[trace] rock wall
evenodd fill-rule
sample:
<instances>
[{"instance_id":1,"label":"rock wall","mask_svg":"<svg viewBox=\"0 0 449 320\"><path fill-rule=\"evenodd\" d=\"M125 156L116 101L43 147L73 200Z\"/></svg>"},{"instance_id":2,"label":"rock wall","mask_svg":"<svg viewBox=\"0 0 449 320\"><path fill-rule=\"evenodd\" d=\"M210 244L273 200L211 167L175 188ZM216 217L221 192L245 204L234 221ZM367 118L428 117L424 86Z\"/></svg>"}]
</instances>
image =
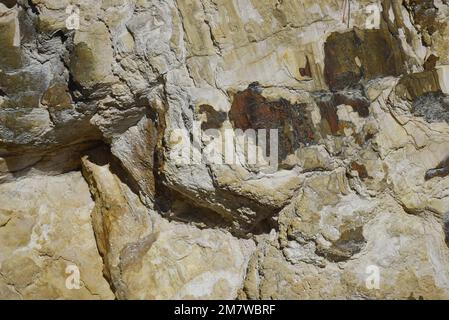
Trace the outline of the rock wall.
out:
<instances>
[{"instance_id":1,"label":"rock wall","mask_svg":"<svg viewBox=\"0 0 449 320\"><path fill-rule=\"evenodd\" d=\"M306 0L0 0L0 299L414 299L449 299L449 2L445 0Z\"/></svg>"}]
</instances>

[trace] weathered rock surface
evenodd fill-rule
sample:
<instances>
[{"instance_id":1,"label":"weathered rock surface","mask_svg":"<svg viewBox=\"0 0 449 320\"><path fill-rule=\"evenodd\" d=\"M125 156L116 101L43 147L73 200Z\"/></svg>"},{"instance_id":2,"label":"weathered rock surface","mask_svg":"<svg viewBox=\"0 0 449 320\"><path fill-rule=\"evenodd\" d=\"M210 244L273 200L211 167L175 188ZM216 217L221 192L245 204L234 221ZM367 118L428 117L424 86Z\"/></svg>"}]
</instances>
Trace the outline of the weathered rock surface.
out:
<instances>
[{"instance_id":1,"label":"weathered rock surface","mask_svg":"<svg viewBox=\"0 0 449 320\"><path fill-rule=\"evenodd\" d=\"M308 218L304 225L298 223L288 228L287 236L291 239L281 246L273 239L267 238L260 242L258 252L251 261L243 297L254 299L362 299L370 298L397 299L447 299L447 287L449 279L449 273L446 267L449 256L439 221L433 217L423 218L409 215L388 196L376 200L369 200L347 197L337 206L330 206ZM370 280L369 274L379 271L379 287L371 288L365 284ZM289 222L297 221L307 217L297 216Z\"/></svg>"},{"instance_id":2,"label":"weathered rock surface","mask_svg":"<svg viewBox=\"0 0 449 320\"><path fill-rule=\"evenodd\" d=\"M114 171L120 169L114 166L114 161L105 155L104 150L98 150L92 154L83 158L83 170L89 184L96 203L92 214L93 224L99 249L104 258L107 277L111 280L117 296L121 299L235 299L243 281L249 257L253 250L254 245L251 240L240 240L223 231L206 229L201 230L192 226L168 222L153 213L148 212L137 197Z\"/></svg>"},{"instance_id":3,"label":"weathered rock surface","mask_svg":"<svg viewBox=\"0 0 449 320\"><path fill-rule=\"evenodd\" d=\"M2 299L112 299L114 296L102 274L102 261L98 253L90 214L94 206L87 184L79 172L52 177L42 177L26 178L16 182L0 184L0 294ZM67 268L72 266L79 268L80 288L71 290L65 286L68 277Z\"/></svg>"},{"instance_id":4,"label":"weathered rock surface","mask_svg":"<svg viewBox=\"0 0 449 320\"><path fill-rule=\"evenodd\" d=\"M448 241L449 163L449 3L442 0L356 0L344 9L344 1L198 0L142 1L138 0L90 1L17 0L0 2L0 240L0 298L204 299L417 298L449 299L449 246ZM64 269L68 261L81 268L81 289L67 290ZM265 129L269 143L263 144L260 134ZM257 161L250 160L252 149Z\"/></svg>"}]
</instances>

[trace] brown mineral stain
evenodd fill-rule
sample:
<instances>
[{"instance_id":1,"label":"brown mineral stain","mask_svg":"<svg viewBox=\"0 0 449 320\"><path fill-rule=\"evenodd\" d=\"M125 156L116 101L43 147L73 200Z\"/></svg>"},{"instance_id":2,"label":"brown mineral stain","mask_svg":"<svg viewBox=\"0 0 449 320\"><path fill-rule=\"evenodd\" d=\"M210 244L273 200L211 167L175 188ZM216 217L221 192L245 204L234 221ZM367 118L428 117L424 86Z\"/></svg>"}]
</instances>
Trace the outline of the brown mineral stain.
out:
<instances>
[{"instance_id":1,"label":"brown mineral stain","mask_svg":"<svg viewBox=\"0 0 449 320\"><path fill-rule=\"evenodd\" d=\"M341 105L348 105L352 107L354 111L358 113L359 116L365 118L369 116L369 111L370 101L367 99L362 86L358 85L353 88L334 92L322 92L316 95L315 100L320 110L321 117L326 120L330 133L325 128L323 134L328 134L337 135L342 134L344 130L348 125L338 120L337 107Z\"/></svg>"},{"instance_id":2,"label":"brown mineral stain","mask_svg":"<svg viewBox=\"0 0 449 320\"><path fill-rule=\"evenodd\" d=\"M351 170L359 172L358 173L359 177L363 180L369 178L369 175L365 166L358 163L354 161L351 164Z\"/></svg>"},{"instance_id":3,"label":"brown mineral stain","mask_svg":"<svg viewBox=\"0 0 449 320\"><path fill-rule=\"evenodd\" d=\"M435 67L439 59L440 58L434 55L432 53L428 58L424 64L424 69L427 71L433 70Z\"/></svg>"},{"instance_id":4,"label":"brown mineral stain","mask_svg":"<svg viewBox=\"0 0 449 320\"><path fill-rule=\"evenodd\" d=\"M311 144L315 142L315 137L313 124L306 104L293 104L285 99L280 99L273 101L266 99L261 93L258 83L252 83L246 90L236 93L229 114L229 118L235 128L244 130L251 129L266 129L267 131L271 129L278 129L279 137L279 155L284 158L302 146Z\"/></svg>"}]
</instances>

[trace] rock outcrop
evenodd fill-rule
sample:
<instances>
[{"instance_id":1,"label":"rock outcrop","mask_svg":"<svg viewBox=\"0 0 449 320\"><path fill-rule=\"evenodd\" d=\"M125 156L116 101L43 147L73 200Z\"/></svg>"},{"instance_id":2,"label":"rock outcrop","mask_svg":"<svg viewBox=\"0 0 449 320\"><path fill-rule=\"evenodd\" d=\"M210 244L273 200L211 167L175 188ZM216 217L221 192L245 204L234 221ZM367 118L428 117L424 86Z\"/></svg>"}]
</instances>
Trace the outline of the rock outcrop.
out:
<instances>
[{"instance_id":1,"label":"rock outcrop","mask_svg":"<svg viewBox=\"0 0 449 320\"><path fill-rule=\"evenodd\" d=\"M449 3L444 0L350 0L297 1L245 0L106 0L100 1L0 0L0 299L382 299L449 299L449 23Z\"/></svg>"},{"instance_id":2,"label":"rock outcrop","mask_svg":"<svg viewBox=\"0 0 449 320\"><path fill-rule=\"evenodd\" d=\"M103 263L98 253L92 225L91 212L95 204L90 197L88 185L78 171L44 179L40 177L25 178L19 181L0 185L0 196L1 202L0 217L0 292L2 298L25 299L58 299L62 298L73 299L113 299L114 295L102 274ZM79 288L66 287L67 279L72 273L72 267L76 267L80 277Z\"/></svg>"}]
</instances>

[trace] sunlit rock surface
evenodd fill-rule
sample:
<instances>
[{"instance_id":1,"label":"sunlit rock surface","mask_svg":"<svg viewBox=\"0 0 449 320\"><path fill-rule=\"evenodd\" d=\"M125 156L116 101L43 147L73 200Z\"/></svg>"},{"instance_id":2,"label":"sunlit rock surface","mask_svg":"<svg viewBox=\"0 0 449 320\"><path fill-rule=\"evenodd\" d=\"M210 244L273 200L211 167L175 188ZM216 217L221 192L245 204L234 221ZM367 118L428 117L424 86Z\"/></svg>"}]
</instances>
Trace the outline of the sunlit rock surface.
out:
<instances>
[{"instance_id":1,"label":"sunlit rock surface","mask_svg":"<svg viewBox=\"0 0 449 320\"><path fill-rule=\"evenodd\" d=\"M0 13L0 299L374 299L449 299L449 124L449 3L444 0L357 0L344 7L345 1L249 0L82 0L1 0ZM190 143L187 157L178 157L186 141ZM269 145L259 144L264 129ZM247 159L252 151L257 155L255 164ZM239 147L240 135L250 145Z\"/></svg>"}]
</instances>

